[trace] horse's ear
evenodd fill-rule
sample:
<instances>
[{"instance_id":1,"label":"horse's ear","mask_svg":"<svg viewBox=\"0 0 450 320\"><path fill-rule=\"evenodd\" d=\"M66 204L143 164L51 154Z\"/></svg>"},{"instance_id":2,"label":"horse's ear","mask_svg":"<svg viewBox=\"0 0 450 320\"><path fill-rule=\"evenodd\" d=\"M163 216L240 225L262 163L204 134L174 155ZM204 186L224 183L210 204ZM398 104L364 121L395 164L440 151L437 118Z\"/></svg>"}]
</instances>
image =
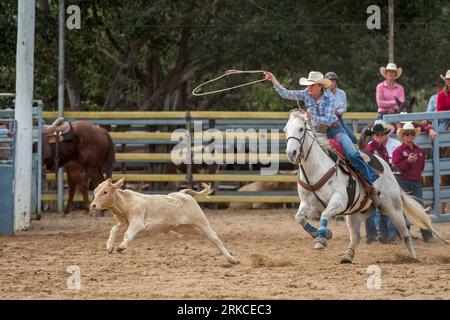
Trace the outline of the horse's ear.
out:
<instances>
[{"instance_id":1,"label":"horse's ear","mask_svg":"<svg viewBox=\"0 0 450 320\"><path fill-rule=\"evenodd\" d=\"M396 102L399 107L403 106L402 105L402 102L396 97L394 97Z\"/></svg>"},{"instance_id":2,"label":"horse's ear","mask_svg":"<svg viewBox=\"0 0 450 320\"><path fill-rule=\"evenodd\" d=\"M301 116L304 121L304 122L308 122L308 117L307 113L302 113Z\"/></svg>"},{"instance_id":3,"label":"horse's ear","mask_svg":"<svg viewBox=\"0 0 450 320\"><path fill-rule=\"evenodd\" d=\"M125 178L126 177L122 177L121 179L114 184L113 185L113 189L115 190L119 189L123 186Z\"/></svg>"},{"instance_id":4,"label":"horse's ear","mask_svg":"<svg viewBox=\"0 0 450 320\"><path fill-rule=\"evenodd\" d=\"M106 182L111 183L112 183L112 179L110 178L109 178L105 180Z\"/></svg>"}]
</instances>

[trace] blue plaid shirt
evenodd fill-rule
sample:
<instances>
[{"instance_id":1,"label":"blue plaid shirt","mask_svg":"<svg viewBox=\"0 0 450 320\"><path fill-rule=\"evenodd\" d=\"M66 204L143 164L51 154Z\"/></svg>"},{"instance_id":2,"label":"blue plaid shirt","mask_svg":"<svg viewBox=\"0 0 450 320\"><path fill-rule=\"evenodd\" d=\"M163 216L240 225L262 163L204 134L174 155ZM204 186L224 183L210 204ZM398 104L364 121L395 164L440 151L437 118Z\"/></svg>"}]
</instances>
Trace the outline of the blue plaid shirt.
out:
<instances>
[{"instance_id":1,"label":"blue plaid shirt","mask_svg":"<svg viewBox=\"0 0 450 320\"><path fill-rule=\"evenodd\" d=\"M318 98L317 105L314 98L309 94L307 89L303 90L288 90L280 84L274 85L275 89L282 98L290 100L300 100L304 101L309 111L315 118L311 120L313 125L322 124L329 126L333 123L339 120L335 114L336 108L336 104L335 97L329 89L323 88L323 94Z\"/></svg>"}]
</instances>

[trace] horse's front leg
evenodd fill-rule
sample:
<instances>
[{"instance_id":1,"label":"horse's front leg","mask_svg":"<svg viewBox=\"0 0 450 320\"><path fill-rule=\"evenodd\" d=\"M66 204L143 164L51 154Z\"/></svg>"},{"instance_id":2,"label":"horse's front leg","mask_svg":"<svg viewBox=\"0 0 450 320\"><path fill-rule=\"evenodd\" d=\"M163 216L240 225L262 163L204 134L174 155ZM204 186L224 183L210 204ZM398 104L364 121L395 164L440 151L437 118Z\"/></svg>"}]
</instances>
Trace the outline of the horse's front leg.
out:
<instances>
[{"instance_id":1,"label":"horse's front leg","mask_svg":"<svg viewBox=\"0 0 450 320\"><path fill-rule=\"evenodd\" d=\"M345 197L338 193L334 193L327 206L321 215L320 222L320 226L317 235L315 244L314 249L324 249L327 244L327 229L328 221L336 215L345 211L346 201Z\"/></svg>"},{"instance_id":2,"label":"horse's front leg","mask_svg":"<svg viewBox=\"0 0 450 320\"><path fill-rule=\"evenodd\" d=\"M317 210L312 208L308 205L306 201L301 201L301 203L297 212L295 216L295 220L300 224L301 224L303 228L311 237L316 238L318 235L318 228L314 226L307 222L306 217L307 216L313 216L313 215ZM326 239L330 239L332 238L332 234L331 230L327 229L326 230Z\"/></svg>"},{"instance_id":3,"label":"horse's front leg","mask_svg":"<svg viewBox=\"0 0 450 320\"><path fill-rule=\"evenodd\" d=\"M346 221L347 227L350 232L350 245L346 250L340 263L352 263L355 254L356 248L359 243L361 238L360 233L361 216L360 212L355 214L346 216Z\"/></svg>"}]
</instances>

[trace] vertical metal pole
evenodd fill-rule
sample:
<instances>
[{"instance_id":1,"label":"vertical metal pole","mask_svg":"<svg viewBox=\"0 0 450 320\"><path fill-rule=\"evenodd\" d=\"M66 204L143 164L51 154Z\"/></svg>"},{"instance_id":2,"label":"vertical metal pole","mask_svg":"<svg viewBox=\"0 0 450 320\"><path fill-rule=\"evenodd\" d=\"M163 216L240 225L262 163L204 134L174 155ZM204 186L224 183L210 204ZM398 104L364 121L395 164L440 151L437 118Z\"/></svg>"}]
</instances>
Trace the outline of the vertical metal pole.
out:
<instances>
[{"instance_id":1,"label":"vertical metal pole","mask_svg":"<svg viewBox=\"0 0 450 320\"><path fill-rule=\"evenodd\" d=\"M388 51L388 62L394 62L394 0L389 0L388 5L388 12L389 30Z\"/></svg>"},{"instance_id":2,"label":"vertical metal pole","mask_svg":"<svg viewBox=\"0 0 450 320\"><path fill-rule=\"evenodd\" d=\"M38 130L38 138L37 136L38 144L38 153L37 151L38 156L37 163L38 161L37 172L37 213L39 216L42 210L41 204L42 184L42 117L43 105L42 101L39 101L38 106L38 124L37 122Z\"/></svg>"},{"instance_id":3,"label":"vertical metal pole","mask_svg":"<svg viewBox=\"0 0 450 320\"><path fill-rule=\"evenodd\" d=\"M440 208L440 165L439 142L441 136L437 135L432 144L433 148L433 187L434 201L434 205L435 219L439 221L441 217ZM433 127L438 129L438 120L433 120Z\"/></svg>"},{"instance_id":4,"label":"vertical metal pole","mask_svg":"<svg viewBox=\"0 0 450 320\"><path fill-rule=\"evenodd\" d=\"M14 157L15 166L14 169L14 231L20 230L24 230L30 227L32 172L32 146L33 136L32 109L34 78L34 44L35 22L35 0L18 0L18 24L17 41L16 64L16 87L15 118L17 125L16 151Z\"/></svg>"},{"instance_id":5,"label":"vertical metal pole","mask_svg":"<svg viewBox=\"0 0 450 320\"><path fill-rule=\"evenodd\" d=\"M59 0L59 38L58 45L59 49L58 64L58 116L63 118L64 114L64 61L65 57L64 48L64 34L65 12L65 0ZM57 208L58 212L62 212L64 205L64 191L63 168L58 168L57 187Z\"/></svg>"}]
</instances>

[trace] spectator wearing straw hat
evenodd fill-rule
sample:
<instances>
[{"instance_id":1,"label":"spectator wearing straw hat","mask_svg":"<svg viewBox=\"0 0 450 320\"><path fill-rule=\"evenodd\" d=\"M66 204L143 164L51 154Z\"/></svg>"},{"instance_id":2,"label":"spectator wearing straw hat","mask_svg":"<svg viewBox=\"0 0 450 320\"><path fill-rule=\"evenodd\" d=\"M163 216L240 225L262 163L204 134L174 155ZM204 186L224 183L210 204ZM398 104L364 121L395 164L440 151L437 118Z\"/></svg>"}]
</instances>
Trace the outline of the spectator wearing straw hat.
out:
<instances>
[{"instance_id":1,"label":"spectator wearing straw hat","mask_svg":"<svg viewBox=\"0 0 450 320\"><path fill-rule=\"evenodd\" d=\"M415 138L420 134L420 129L415 127L412 122L405 122L402 128L397 130L397 136L404 142L394 152L392 162L393 166L398 170L396 177L399 184L405 192L414 197L417 201L423 205L423 194L421 182L421 177L424 169L425 163L424 155L421 148L414 143ZM424 241L427 242L433 238L432 233L426 230L420 229Z\"/></svg>"},{"instance_id":2,"label":"spectator wearing straw hat","mask_svg":"<svg viewBox=\"0 0 450 320\"><path fill-rule=\"evenodd\" d=\"M377 85L376 90L376 100L378 108L379 118L383 119L382 118L384 114L399 113L399 107L396 101L396 97L402 104L405 100L405 95L403 86L395 81L401 76L402 72L402 68L397 68L396 63L388 63L386 67L381 67L380 70L381 75L386 79Z\"/></svg>"},{"instance_id":3,"label":"spectator wearing straw hat","mask_svg":"<svg viewBox=\"0 0 450 320\"><path fill-rule=\"evenodd\" d=\"M450 111L450 70L447 70L446 75L444 76L442 75L440 76L445 83L444 84L444 88L438 93L437 100L437 111ZM439 126L439 131L443 131L447 130L449 125L450 125L450 120L447 119L445 120L440 121Z\"/></svg>"},{"instance_id":4,"label":"spectator wearing straw hat","mask_svg":"<svg viewBox=\"0 0 450 320\"><path fill-rule=\"evenodd\" d=\"M445 76L441 75L442 80L444 80L445 84L444 89L439 92L437 99L437 111L450 111L450 70L447 70L446 74Z\"/></svg>"},{"instance_id":5,"label":"spectator wearing straw hat","mask_svg":"<svg viewBox=\"0 0 450 320\"><path fill-rule=\"evenodd\" d=\"M335 97L336 103L336 114L342 126L347 133L354 144L358 143L357 142L356 137L353 132L344 121L342 117L347 110L347 99L346 94L344 90L338 88L338 82L339 80L337 74L334 72L327 72L325 75L325 79L331 80L331 84L330 88L329 88Z\"/></svg>"}]
</instances>

